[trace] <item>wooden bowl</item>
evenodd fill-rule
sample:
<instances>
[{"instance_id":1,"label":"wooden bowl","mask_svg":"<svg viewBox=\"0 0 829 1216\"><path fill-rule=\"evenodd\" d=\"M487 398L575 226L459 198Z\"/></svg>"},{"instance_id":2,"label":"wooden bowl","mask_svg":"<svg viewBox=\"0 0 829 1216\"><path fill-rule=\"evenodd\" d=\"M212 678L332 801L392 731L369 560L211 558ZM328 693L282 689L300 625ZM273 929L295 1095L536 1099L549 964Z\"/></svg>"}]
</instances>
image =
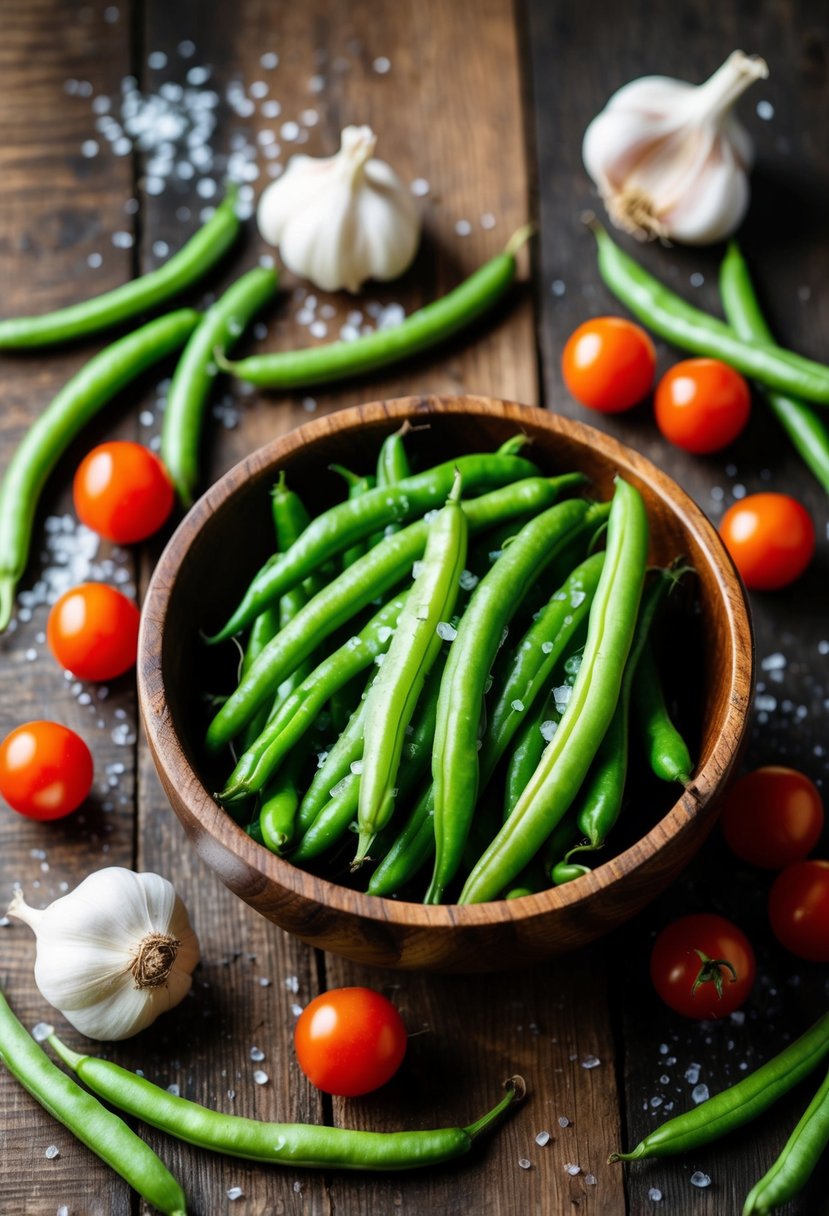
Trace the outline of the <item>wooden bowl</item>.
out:
<instances>
[{"instance_id":1,"label":"wooden bowl","mask_svg":"<svg viewBox=\"0 0 829 1216\"><path fill-rule=\"evenodd\" d=\"M700 847L715 818L715 797L733 769L745 735L753 678L752 632L742 585L712 524L678 486L646 459L603 433L539 409L498 400L466 396L454 398L411 398L373 403L321 417L262 448L234 467L199 500L175 533L156 567L143 609L138 668L141 712L154 759L169 800L199 853L229 888L271 921L310 944L362 963L405 969L492 971L536 961L590 942L630 917L672 881ZM464 451L491 450L520 429L533 439L528 455L547 473L578 469L592 477L598 497L609 498L617 471L644 494L651 526L651 561L665 564L682 553L696 570L695 614L676 654L695 702L697 766L690 784L672 806L678 787L661 785L645 820L650 829L576 882L516 900L465 906L430 906L369 896L298 869L254 842L213 799L209 765L202 749L205 714L199 703L213 658L199 639L199 629L214 630L229 614L244 586L268 554L270 541L268 494L280 468L315 512L342 496L341 484L327 469L332 460L361 471L372 467L381 439L406 419L419 428L411 436L427 463Z\"/></svg>"}]
</instances>

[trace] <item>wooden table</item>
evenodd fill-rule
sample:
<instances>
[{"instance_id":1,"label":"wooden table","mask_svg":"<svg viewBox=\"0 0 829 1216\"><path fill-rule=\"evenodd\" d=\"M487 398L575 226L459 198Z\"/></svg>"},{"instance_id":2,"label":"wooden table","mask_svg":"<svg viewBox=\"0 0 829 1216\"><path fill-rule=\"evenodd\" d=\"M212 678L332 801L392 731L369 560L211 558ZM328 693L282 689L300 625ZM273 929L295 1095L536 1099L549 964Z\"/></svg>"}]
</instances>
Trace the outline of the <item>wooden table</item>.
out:
<instances>
[{"instance_id":1,"label":"wooden table","mask_svg":"<svg viewBox=\"0 0 829 1216\"><path fill-rule=\"evenodd\" d=\"M772 76L746 98L741 111L759 147L754 199L743 237L776 333L810 355L826 359L829 168L825 142L829 24L804 0L741 6L636 4L485 0L201 4L130 0L3 0L0 46L0 272L3 315L39 312L91 295L156 266L194 230L231 152L248 168L252 197L292 152L331 153L346 122L369 122L379 133L379 151L419 188L426 235L416 266L398 283L311 306L303 286L289 278L259 347L282 348L332 338L355 307L371 325L381 304L412 308L439 295L498 249L529 214L541 229L519 292L495 320L431 356L333 392L264 397L224 383L218 390L204 455L205 485L250 450L317 413L376 397L465 390L514 398L584 418L561 384L558 356L568 332L589 315L618 311L599 279L579 212L597 202L579 161L582 130L616 86L648 71L701 80L737 45L767 57ZM184 1184L194 1213L563 1213L674 1212L734 1216L752 1182L769 1166L809 1096L807 1084L741 1135L674 1160L623 1168L605 1165L607 1153L691 1105L696 1083L715 1092L781 1048L825 1007L826 970L788 957L771 939L763 912L769 879L730 860L717 838L674 890L593 949L524 972L478 977L374 973L310 950L276 930L229 893L197 859L166 804L138 725L132 676L101 689L66 680L45 646L46 599L79 578L98 577L141 594L164 539L127 553L90 540L73 522L69 486L80 455L106 436L151 441L158 435L166 369L129 392L75 444L48 485L14 631L0 638L0 734L36 716L60 719L87 738L97 762L94 794L81 813L41 826L0 808L0 899L19 883L31 903L44 905L104 864L155 870L172 878L190 910L204 951L190 999L137 1039L103 1049L114 1059L211 1106L254 1116L392 1129L468 1121L488 1106L506 1075L524 1073L531 1098L483 1150L460 1164L419 1175L376 1178L260 1168L198 1152L141 1129ZM796 492L816 518L820 551L809 573L790 591L752 597L760 685L746 765L788 762L820 781L826 777L827 503L758 400L748 432L726 453L701 460L671 449L658 437L647 406L617 420L590 417L668 469L714 519L743 492L772 488ZM357 1101L324 1100L302 1078L291 1050L295 1013L322 988L355 983L373 984L395 998L412 1036L406 1065L385 1091ZM11 1216L137 1213L138 1198L0 1071L4 1136L0 1167L0 1209ZM747 926L757 946L760 978L743 1016L717 1024L688 1024L660 1006L648 983L647 956L654 931L682 911L721 910ZM212 166L176 151L173 168L138 154L118 129L122 90L181 99L166 83L215 92ZM91 342L47 354L1 359L0 466L52 395L98 346ZM33 984L34 941L25 926L0 927L2 988L28 1026L50 1013ZM648 247L637 253L684 295L716 310L716 251ZM212 292L267 253L250 221L241 251L209 285ZM827 1210L825 1166L790 1214ZM253 1083L252 1047L263 1050L269 1084ZM706 1188L691 1185L696 1170L711 1178ZM660 348L662 368L677 354Z\"/></svg>"}]
</instances>

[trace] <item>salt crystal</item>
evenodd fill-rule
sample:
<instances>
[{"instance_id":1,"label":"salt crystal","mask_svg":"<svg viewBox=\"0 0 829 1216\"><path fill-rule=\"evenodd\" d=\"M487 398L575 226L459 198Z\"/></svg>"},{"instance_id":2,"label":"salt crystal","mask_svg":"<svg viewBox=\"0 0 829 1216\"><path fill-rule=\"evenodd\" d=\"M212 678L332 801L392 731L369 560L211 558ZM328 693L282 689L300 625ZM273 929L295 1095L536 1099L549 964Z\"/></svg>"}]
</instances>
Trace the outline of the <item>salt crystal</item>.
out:
<instances>
[{"instance_id":1,"label":"salt crystal","mask_svg":"<svg viewBox=\"0 0 829 1216\"><path fill-rule=\"evenodd\" d=\"M524 1158L519 1158L518 1164L521 1169L527 1170L531 1168L531 1163L528 1159Z\"/></svg>"},{"instance_id":2,"label":"salt crystal","mask_svg":"<svg viewBox=\"0 0 829 1216\"><path fill-rule=\"evenodd\" d=\"M581 1067L589 1070L598 1067L601 1063L600 1059L594 1055L590 1055L581 1061Z\"/></svg>"},{"instance_id":3,"label":"salt crystal","mask_svg":"<svg viewBox=\"0 0 829 1216\"><path fill-rule=\"evenodd\" d=\"M375 72L382 75L387 74L391 69L391 62L386 56L379 56L373 62L372 67Z\"/></svg>"},{"instance_id":4,"label":"salt crystal","mask_svg":"<svg viewBox=\"0 0 829 1216\"><path fill-rule=\"evenodd\" d=\"M256 1084L261 1085L268 1083L269 1079L268 1074L260 1069L258 1069L253 1072L253 1079Z\"/></svg>"},{"instance_id":5,"label":"salt crystal","mask_svg":"<svg viewBox=\"0 0 829 1216\"><path fill-rule=\"evenodd\" d=\"M701 1171L695 1171L690 1177L690 1182L692 1186L699 1188L704 1188L709 1186L711 1182L711 1177Z\"/></svg>"},{"instance_id":6,"label":"salt crystal","mask_svg":"<svg viewBox=\"0 0 829 1216\"><path fill-rule=\"evenodd\" d=\"M571 1126L571 1122L569 1118L565 1116L560 1116L558 1120L559 1126L565 1128Z\"/></svg>"},{"instance_id":7,"label":"salt crystal","mask_svg":"<svg viewBox=\"0 0 829 1216\"><path fill-rule=\"evenodd\" d=\"M47 1159L54 1160L60 1156L60 1150L58 1146L54 1144L47 1146L44 1154Z\"/></svg>"},{"instance_id":8,"label":"salt crystal","mask_svg":"<svg viewBox=\"0 0 829 1216\"><path fill-rule=\"evenodd\" d=\"M494 228L496 225L496 217L491 213L488 212L481 215L480 220L481 227L487 230Z\"/></svg>"},{"instance_id":9,"label":"salt crystal","mask_svg":"<svg viewBox=\"0 0 829 1216\"><path fill-rule=\"evenodd\" d=\"M167 64L167 55L163 52L157 51L149 54L147 61L149 67L154 70L162 70Z\"/></svg>"},{"instance_id":10,"label":"salt crystal","mask_svg":"<svg viewBox=\"0 0 829 1216\"><path fill-rule=\"evenodd\" d=\"M692 1085L696 1085L699 1080L701 1065L697 1063L692 1063L686 1070L684 1075L686 1080Z\"/></svg>"},{"instance_id":11,"label":"salt crystal","mask_svg":"<svg viewBox=\"0 0 829 1216\"><path fill-rule=\"evenodd\" d=\"M411 193L418 197L422 197L428 194L430 190L430 184L425 178L415 178L410 184Z\"/></svg>"},{"instance_id":12,"label":"salt crystal","mask_svg":"<svg viewBox=\"0 0 829 1216\"><path fill-rule=\"evenodd\" d=\"M186 77L187 83L196 86L204 85L208 80L210 76L210 68L203 66L196 66L188 70Z\"/></svg>"},{"instance_id":13,"label":"salt crystal","mask_svg":"<svg viewBox=\"0 0 829 1216\"><path fill-rule=\"evenodd\" d=\"M54 1032L54 1026L44 1022L38 1022L32 1029L31 1033L36 1042L41 1043L46 1041Z\"/></svg>"},{"instance_id":14,"label":"salt crystal","mask_svg":"<svg viewBox=\"0 0 829 1216\"><path fill-rule=\"evenodd\" d=\"M280 131L281 137L287 142L292 142L296 141L300 131L299 125L294 121L287 121L282 124Z\"/></svg>"},{"instance_id":15,"label":"salt crystal","mask_svg":"<svg viewBox=\"0 0 829 1216\"><path fill-rule=\"evenodd\" d=\"M558 727L558 723L553 720L546 720L540 724L539 730L546 742L550 742L552 739Z\"/></svg>"},{"instance_id":16,"label":"salt crystal","mask_svg":"<svg viewBox=\"0 0 829 1216\"><path fill-rule=\"evenodd\" d=\"M156 240L152 246L152 251L155 256L161 258L167 257L170 252L170 248L167 242L160 240Z\"/></svg>"},{"instance_id":17,"label":"salt crystal","mask_svg":"<svg viewBox=\"0 0 829 1216\"><path fill-rule=\"evenodd\" d=\"M707 1085L704 1083L700 1083L693 1088L691 1095L693 1101L696 1104L706 1101L709 1097L709 1091Z\"/></svg>"},{"instance_id":18,"label":"salt crystal","mask_svg":"<svg viewBox=\"0 0 829 1216\"><path fill-rule=\"evenodd\" d=\"M516 712L522 712L525 707L523 702L519 699L514 699L510 704L510 708Z\"/></svg>"},{"instance_id":19,"label":"salt crystal","mask_svg":"<svg viewBox=\"0 0 829 1216\"><path fill-rule=\"evenodd\" d=\"M552 1137L548 1131L541 1131L536 1135L535 1140L536 1144L542 1147L547 1145Z\"/></svg>"},{"instance_id":20,"label":"salt crystal","mask_svg":"<svg viewBox=\"0 0 829 1216\"><path fill-rule=\"evenodd\" d=\"M265 1058L265 1054L259 1047L254 1046L249 1049L249 1058L254 1062L262 1062Z\"/></svg>"},{"instance_id":21,"label":"salt crystal","mask_svg":"<svg viewBox=\"0 0 829 1216\"><path fill-rule=\"evenodd\" d=\"M10 919L5 915L0 918L0 928L10 927L11 923Z\"/></svg>"},{"instance_id":22,"label":"salt crystal","mask_svg":"<svg viewBox=\"0 0 829 1216\"><path fill-rule=\"evenodd\" d=\"M470 571L465 570L460 574L459 583L460 588L467 591L474 589L478 582L478 577Z\"/></svg>"},{"instance_id":23,"label":"salt crystal","mask_svg":"<svg viewBox=\"0 0 829 1216\"><path fill-rule=\"evenodd\" d=\"M269 100L262 103L261 110L263 117L272 119L277 117L281 114L282 110L281 104L275 100Z\"/></svg>"},{"instance_id":24,"label":"salt crystal","mask_svg":"<svg viewBox=\"0 0 829 1216\"><path fill-rule=\"evenodd\" d=\"M765 671L770 671L785 668L787 664L787 657L778 651L761 659L761 668Z\"/></svg>"},{"instance_id":25,"label":"salt crystal","mask_svg":"<svg viewBox=\"0 0 829 1216\"><path fill-rule=\"evenodd\" d=\"M661 1201L663 1197L662 1191L659 1188L653 1187L649 1189L648 1196L649 1199L655 1202Z\"/></svg>"},{"instance_id":26,"label":"salt crystal","mask_svg":"<svg viewBox=\"0 0 829 1216\"><path fill-rule=\"evenodd\" d=\"M278 65L279 61L279 56L274 52L265 52L260 58L260 64L264 69L269 70L275 69Z\"/></svg>"},{"instance_id":27,"label":"salt crystal","mask_svg":"<svg viewBox=\"0 0 829 1216\"><path fill-rule=\"evenodd\" d=\"M354 760L350 766L350 770L353 774L358 775L362 773L363 769L363 764L362 760Z\"/></svg>"},{"instance_id":28,"label":"salt crystal","mask_svg":"<svg viewBox=\"0 0 829 1216\"><path fill-rule=\"evenodd\" d=\"M457 629L448 622L441 621L437 624L436 633L442 640L450 642L456 638L457 634Z\"/></svg>"},{"instance_id":29,"label":"salt crystal","mask_svg":"<svg viewBox=\"0 0 829 1216\"><path fill-rule=\"evenodd\" d=\"M700 272L695 272L690 275L689 281L691 286L698 287L704 285L704 277Z\"/></svg>"},{"instance_id":30,"label":"salt crystal","mask_svg":"<svg viewBox=\"0 0 829 1216\"><path fill-rule=\"evenodd\" d=\"M455 231L458 236L468 236L472 230L472 224L466 219L461 219L456 222L455 227Z\"/></svg>"},{"instance_id":31,"label":"salt crystal","mask_svg":"<svg viewBox=\"0 0 829 1216\"><path fill-rule=\"evenodd\" d=\"M551 293L558 298L564 296L566 290L566 286L564 281L560 279L555 279L551 284Z\"/></svg>"},{"instance_id":32,"label":"salt crystal","mask_svg":"<svg viewBox=\"0 0 829 1216\"><path fill-rule=\"evenodd\" d=\"M175 1083L171 1083L171 1084L167 1086L167 1092L176 1097L180 1096L180 1089L179 1085Z\"/></svg>"},{"instance_id":33,"label":"salt crystal","mask_svg":"<svg viewBox=\"0 0 829 1216\"><path fill-rule=\"evenodd\" d=\"M581 1173L581 1169L580 1165L573 1163L566 1163L564 1167L567 1173L572 1176L576 1176Z\"/></svg>"},{"instance_id":34,"label":"salt crystal","mask_svg":"<svg viewBox=\"0 0 829 1216\"><path fill-rule=\"evenodd\" d=\"M775 113L773 105L768 100L762 99L756 104L756 111L757 115L761 120L768 121L772 119Z\"/></svg>"},{"instance_id":35,"label":"salt crystal","mask_svg":"<svg viewBox=\"0 0 829 1216\"><path fill-rule=\"evenodd\" d=\"M587 1173L584 1177L584 1181L586 1185L593 1186L597 1184L597 1180L596 1176L591 1173Z\"/></svg>"},{"instance_id":36,"label":"salt crystal","mask_svg":"<svg viewBox=\"0 0 829 1216\"><path fill-rule=\"evenodd\" d=\"M226 1191L227 1197L231 1202L237 1200L243 1197L244 1193L241 1187L237 1186L233 1186Z\"/></svg>"}]
</instances>

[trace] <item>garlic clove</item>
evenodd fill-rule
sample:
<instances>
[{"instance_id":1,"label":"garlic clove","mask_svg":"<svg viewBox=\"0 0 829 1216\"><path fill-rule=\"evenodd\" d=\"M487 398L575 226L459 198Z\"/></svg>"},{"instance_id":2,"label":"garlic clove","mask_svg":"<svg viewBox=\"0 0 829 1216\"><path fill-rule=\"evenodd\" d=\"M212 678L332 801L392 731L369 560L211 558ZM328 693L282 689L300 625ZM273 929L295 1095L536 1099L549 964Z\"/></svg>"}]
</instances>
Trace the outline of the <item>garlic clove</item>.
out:
<instances>
[{"instance_id":1,"label":"garlic clove","mask_svg":"<svg viewBox=\"0 0 829 1216\"><path fill-rule=\"evenodd\" d=\"M609 100L604 110L592 120L585 133L582 150L585 167L597 186L614 223L641 238L659 237L696 245L722 239L736 229L748 207L749 189L746 173L753 160L752 142L731 108L749 85L769 73L763 60L736 52L700 87L658 76L645 77L623 86Z\"/></svg>"},{"instance_id":2,"label":"garlic clove","mask_svg":"<svg viewBox=\"0 0 829 1216\"><path fill-rule=\"evenodd\" d=\"M91 874L72 892L40 911L29 907L18 890L7 912L31 926L37 937L35 980L43 997L62 1012L73 1026L94 1038L119 1039L138 1032L182 999L191 986L191 973L199 959L198 942L184 906L169 881L153 874L137 874L115 866Z\"/></svg>"},{"instance_id":3,"label":"garlic clove","mask_svg":"<svg viewBox=\"0 0 829 1216\"><path fill-rule=\"evenodd\" d=\"M420 238L420 219L415 201L392 167L373 156L377 138L369 127L351 126L342 131L340 152L329 158L293 157L284 174L264 190L257 209L257 222L262 237L277 247L286 267L325 291L345 289L356 293L368 278L383 281L398 277L413 260Z\"/></svg>"}]
</instances>

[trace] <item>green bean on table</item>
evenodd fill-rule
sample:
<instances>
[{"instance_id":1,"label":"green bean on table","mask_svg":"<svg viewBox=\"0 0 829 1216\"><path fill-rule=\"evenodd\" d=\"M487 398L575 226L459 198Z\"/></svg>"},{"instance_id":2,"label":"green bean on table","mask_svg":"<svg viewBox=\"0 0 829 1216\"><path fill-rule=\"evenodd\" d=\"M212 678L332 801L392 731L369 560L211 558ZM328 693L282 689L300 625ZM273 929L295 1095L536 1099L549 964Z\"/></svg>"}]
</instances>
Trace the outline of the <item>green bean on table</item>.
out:
<instances>
[{"instance_id":1,"label":"green bean on table","mask_svg":"<svg viewBox=\"0 0 829 1216\"><path fill-rule=\"evenodd\" d=\"M275 561L267 562L255 576L230 619L208 642L215 643L225 640L248 625L266 607L286 591L318 570L325 562L388 524L407 522L443 505L453 483L455 467L461 472L466 493L488 490L539 475L535 465L517 456L496 454L458 457L390 487L380 487L338 504L313 520L299 543Z\"/></svg>"},{"instance_id":2,"label":"green bean on table","mask_svg":"<svg viewBox=\"0 0 829 1216\"><path fill-rule=\"evenodd\" d=\"M425 902L440 902L460 863L469 830L480 779L478 733L484 688L507 626L533 582L552 561L558 549L586 519L591 508L585 500L567 500L532 518L514 538L487 575L479 582L462 617L449 655L440 694L433 761L435 796L434 822L436 843L435 868Z\"/></svg>"},{"instance_id":3,"label":"green bean on table","mask_svg":"<svg viewBox=\"0 0 829 1216\"><path fill-rule=\"evenodd\" d=\"M110 1111L56 1066L18 1020L0 990L0 1056L11 1074L46 1111L116 1172L149 1203L167 1216L186 1216L186 1199L178 1182L152 1150L121 1118Z\"/></svg>"},{"instance_id":4,"label":"green bean on table","mask_svg":"<svg viewBox=\"0 0 829 1216\"><path fill-rule=\"evenodd\" d=\"M564 715L534 775L506 823L473 868L458 899L461 904L495 899L527 865L571 805L607 728L618 697L622 673L633 636L645 572L648 541L648 521L642 497L633 486L617 476L609 519L605 562L591 611L583 660Z\"/></svg>"},{"instance_id":5,"label":"green bean on table","mask_svg":"<svg viewBox=\"0 0 829 1216\"><path fill-rule=\"evenodd\" d=\"M465 1155L480 1136L491 1129L526 1093L523 1079L515 1076L506 1082L506 1094L489 1112L465 1128L385 1133L292 1123L274 1123L215 1112L189 1100L174 1095L114 1063L73 1052L54 1035L48 1041L65 1064L72 1068L87 1086L115 1107L181 1140L204 1149L259 1162L315 1168L375 1171L413 1169L433 1165Z\"/></svg>"},{"instance_id":6,"label":"green bean on table","mask_svg":"<svg viewBox=\"0 0 829 1216\"><path fill-rule=\"evenodd\" d=\"M240 222L236 214L237 187L231 184L223 201L212 216L181 249L157 269L98 296L43 315L0 320L0 349L28 349L49 346L98 333L117 326L146 312L156 310L206 276L232 245L240 230Z\"/></svg>"},{"instance_id":7,"label":"green bean on table","mask_svg":"<svg viewBox=\"0 0 829 1216\"><path fill-rule=\"evenodd\" d=\"M436 345L472 323L502 300L514 280L517 268L515 254L530 234L530 228L524 228L515 234L504 251L488 262L447 294L406 317L398 326L379 330L350 342L342 341L299 350L254 356L235 362L219 357L219 366L240 378L265 388L286 389L340 381L402 360Z\"/></svg>"},{"instance_id":8,"label":"green bean on table","mask_svg":"<svg viewBox=\"0 0 829 1216\"><path fill-rule=\"evenodd\" d=\"M49 476L64 451L87 423L127 385L153 364L176 351L184 344L199 322L199 312L183 308L152 321L105 348L89 360L63 387L28 429L13 455L0 484L0 633L7 627L12 613L15 589L27 563L37 503Z\"/></svg>"},{"instance_id":9,"label":"green bean on table","mask_svg":"<svg viewBox=\"0 0 829 1216\"><path fill-rule=\"evenodd\" d=\"M829 1055L829 1013L826 1013L802 1035L774 1057L735 1084L687 1111L667 1121L650 1133L629 1153L612 1153L608 1162L635 1160L683 1153L710 1142L753 1120L810 1073Z\"/></svg>"},{"instance_id":10,"label":"green bean on table","mask_svg":"<svg viewBox=\"0 0 829 1216\"><path fill-rule=\"evenodd\" d=\"M826 493L829 494L829 431L823 419L805 402L779 391L767 390L765 395L770 407L804 462L819 482ZM731 241L720 267L719 290L727 320L737 335L743 340L771 344L775 341L761 311L746 262L736 242Z\"/></svg>"},{"instance_id":11,"label":"green bean on table","mask_svg":"<svg viewBox=\"0 0 829 1216\"><path fill-rule=\"evenodd\" d=\"M443 508L430 524L428 538L418 572L406 596L388 652L367 697L363 759L358 812L359 839L354 863L363 861L376 834L388 823L394 808L396 778L405 735L428 674L442 646L440 624L448 622L457 601L467 553L467 518L460 502L462 483L459 472Z\"/></svg>"},{"instance_id":12,"label":"green bean on table","mask_svg":"<svg viewBox=\"0 0 829 1216\"><path fill-rule=\"evenodd\" d=\"M804 1187L829 1143L829 1073L819 1088L774 1164L752 1189L746 1199L742 1216L763 1216L797 1196Z\"/></svg>"},{"instance_id":13,"label":"green bean on table","mask_svg":"<svg viewBox=\"0 0 829 1216\"><path fill-rule=\"evenodd\" d=\"M198 467L199 444L207 399L218 371L215 359L216 350L225 350L235 342L251 319L276 293L277 275L274 270L256 267L234 282L205 313L182 353L172 378L163 419L161 439L161 457L171 477L181 503L187 508L192 504L199 476Z\"/></svg>"},{"instance_id":14,"label":"green bean on table","mask_svg":"<svg viewBox=\"0 0 829 1216\"><path fill-rule=\"evenodd\" d=\"M215 716L207 731L207 748L216 751L238 734L277 684L288 674L325 638L374 600L395 586L410 573L413 565L424 553L430 522L423 518L384 540L323 588L289 624L266 646L251 669ZM480 530L548 505L571 483L566 475L559 479L530 478L500 488L478 498L462 501L470 530ZM343 506L359 507L373 492Z\"/></svg>"},{"instance_id":15,"label":"green bean on table","mask_svg":"<svg viewBox=\"0 0 829 1216\"><path fill-rule=\"evenodd\" d=\"M606 285L648 329L680 348L697 355L718 358L763 385L811 402L829 406L829 367L802 357L772 344L743 339L725 322L691 305L652 276L636 261L615 244L602 226L593 221L591 228L597 241L599 271Z\"/></svg>"}]
</instances>

